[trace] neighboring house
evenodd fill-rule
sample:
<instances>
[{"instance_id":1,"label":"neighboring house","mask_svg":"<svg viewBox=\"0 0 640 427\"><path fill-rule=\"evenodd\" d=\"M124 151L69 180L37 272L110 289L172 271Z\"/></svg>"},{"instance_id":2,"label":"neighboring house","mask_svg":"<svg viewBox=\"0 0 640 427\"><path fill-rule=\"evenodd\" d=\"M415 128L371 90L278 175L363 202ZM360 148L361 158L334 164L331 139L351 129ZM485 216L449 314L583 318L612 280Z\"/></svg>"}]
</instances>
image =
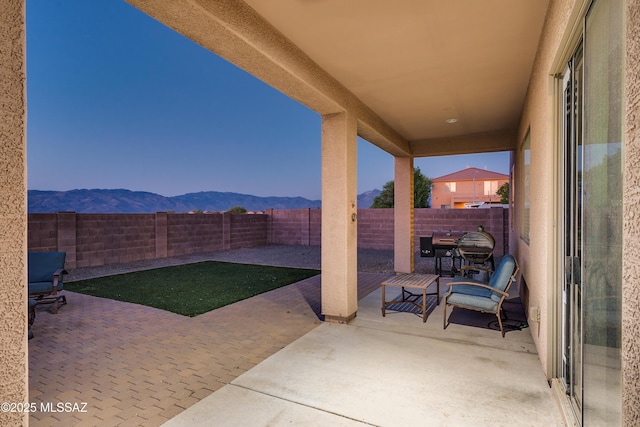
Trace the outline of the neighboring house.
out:
<instances>
[{"instance_id":1,"label":"neighboring house","mask_svg":"<svg viewBox=\"0 0 640 427\"><path fill-rule=\"evenodd\" d=\"M504 184L509 182L509 176L504 174L499 173L472 167L432 179L432 208L463 208L476 207L481 204L495 204L500 202L500 198L496 193L499 188Z\"/></svg>"}]
</instances>

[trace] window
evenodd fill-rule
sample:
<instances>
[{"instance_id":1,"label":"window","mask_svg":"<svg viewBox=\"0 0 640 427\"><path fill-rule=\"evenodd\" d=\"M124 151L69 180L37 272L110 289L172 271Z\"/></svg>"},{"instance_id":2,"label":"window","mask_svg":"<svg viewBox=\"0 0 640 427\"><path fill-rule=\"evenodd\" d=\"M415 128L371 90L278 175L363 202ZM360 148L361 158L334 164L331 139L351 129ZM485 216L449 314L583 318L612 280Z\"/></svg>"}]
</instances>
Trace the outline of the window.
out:
<instances>
[{"instance_id":1,"label":"window","mask_svg":"<svg viewBox=\"0 0 640 427\"><path fill-rule=\"evenodd\" d=\"M528 245L530 241L530 179L531 153L530 130L528 130L523 143L521 152L523 169L521 176L522 187L523 191L521 215L521 237Z\"/></svg>"},{"instance_id":2,"label":"window","mask_svg":"<svg viewBox=\"0 0 640 427\"><path fill-rule=\"evenodd\" d=\"M497 192L498 188L498 181L484 181L484 195L487 196L495 196Z\"/></svg>"},{"instance_id":3,"label":"window","mask_svg":"<svg viewBox=\"0 0 640 427\"><path fill-rule=\"evenodd\" d=\"M456 192L456 182L448 182L446 183L445 184L445 192Z\"/></svg>"}]
</instances>

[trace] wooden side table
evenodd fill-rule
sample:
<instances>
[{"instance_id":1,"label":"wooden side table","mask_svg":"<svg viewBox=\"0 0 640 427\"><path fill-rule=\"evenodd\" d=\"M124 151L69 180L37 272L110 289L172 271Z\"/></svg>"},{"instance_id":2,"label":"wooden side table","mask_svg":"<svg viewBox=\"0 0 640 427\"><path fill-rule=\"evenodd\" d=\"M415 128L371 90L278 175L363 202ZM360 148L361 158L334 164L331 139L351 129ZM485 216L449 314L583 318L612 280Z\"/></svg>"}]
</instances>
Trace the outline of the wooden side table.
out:
<instances>
[{"instance_id":1,"label":"wooden side table","mask_svg":"<svg viewBox=\"0 0 640 427\"><path fill-rule=\"evenodd\" d=\"M431 274L410 274L405 273L397 275L390 279L381 283L382 291L382 316L386 316L386 307L395 304L410 303L422 310L423 322L426 322L426 299L427 295L435 295L437 305L439 305L440 299L439 293L440 286L439 279L439 275ZM402 301L386 301L385 294L385 286L393 286L402 288ZM427 288L436 281L436 292L427 293ZM420 293L412 293L404 288L416 289L420 290ZM418 304L419 297L422 297L422 303Z\"/></svg>"}]
</instances>

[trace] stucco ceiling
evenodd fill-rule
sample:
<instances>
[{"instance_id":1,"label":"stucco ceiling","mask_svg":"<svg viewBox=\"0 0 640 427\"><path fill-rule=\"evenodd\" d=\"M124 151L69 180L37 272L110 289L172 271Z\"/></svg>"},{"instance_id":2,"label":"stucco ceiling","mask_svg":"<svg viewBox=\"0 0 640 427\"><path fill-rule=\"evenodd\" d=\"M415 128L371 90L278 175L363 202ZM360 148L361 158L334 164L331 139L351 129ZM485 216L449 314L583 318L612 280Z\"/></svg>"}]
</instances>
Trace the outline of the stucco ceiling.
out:
<instances>
[{"instance_id":1,"label":"stucco ceiling","mask_svg":"<svg viewBox=\"0 0 640 427\"><path fill-rule=\"evenodd\" d=\"M407 140L413 141L517 128L542 26L549 0L315 0L244 0L247 4L302 50L315 62L354 94ZM459 120L452 125L445 121L451 118Z\"/></svg>"},{"instance_id":2,"label":"stucco ceiling","mask_svg":"<svg viewBox=\"0 0 640 427\"><path fill-rule=\"evenodd\" d=\"M392 154L419 156L502 150L515 147L515 136L549 0L189 0L127 0L128 2L321 114L350 111L357 117L359 134ZM456 119L456 123L447 123L447 119Z\"/></svg>"}]
</instances>

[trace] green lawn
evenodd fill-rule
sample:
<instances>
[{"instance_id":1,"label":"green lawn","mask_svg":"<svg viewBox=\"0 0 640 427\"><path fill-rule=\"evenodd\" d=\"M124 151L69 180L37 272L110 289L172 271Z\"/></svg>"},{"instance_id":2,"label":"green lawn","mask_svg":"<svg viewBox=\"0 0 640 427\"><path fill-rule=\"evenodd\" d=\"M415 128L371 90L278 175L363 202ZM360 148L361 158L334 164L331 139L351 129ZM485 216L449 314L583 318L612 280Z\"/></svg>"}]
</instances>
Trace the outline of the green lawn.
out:
<instances>
[{"instance_id":1,"label":"green lawn","mask_svg":"<svg viewBox=\"0 0 640 427\"><path fill-rule=\"evenodd\" d=\"M318 270L299 269L208 261L198 263L162 268L79 281L64 284L64 290L122 301L135 303L157 308L192 317L209 311L304 279L319 274Z\"/></svg>"}]
</instances>

